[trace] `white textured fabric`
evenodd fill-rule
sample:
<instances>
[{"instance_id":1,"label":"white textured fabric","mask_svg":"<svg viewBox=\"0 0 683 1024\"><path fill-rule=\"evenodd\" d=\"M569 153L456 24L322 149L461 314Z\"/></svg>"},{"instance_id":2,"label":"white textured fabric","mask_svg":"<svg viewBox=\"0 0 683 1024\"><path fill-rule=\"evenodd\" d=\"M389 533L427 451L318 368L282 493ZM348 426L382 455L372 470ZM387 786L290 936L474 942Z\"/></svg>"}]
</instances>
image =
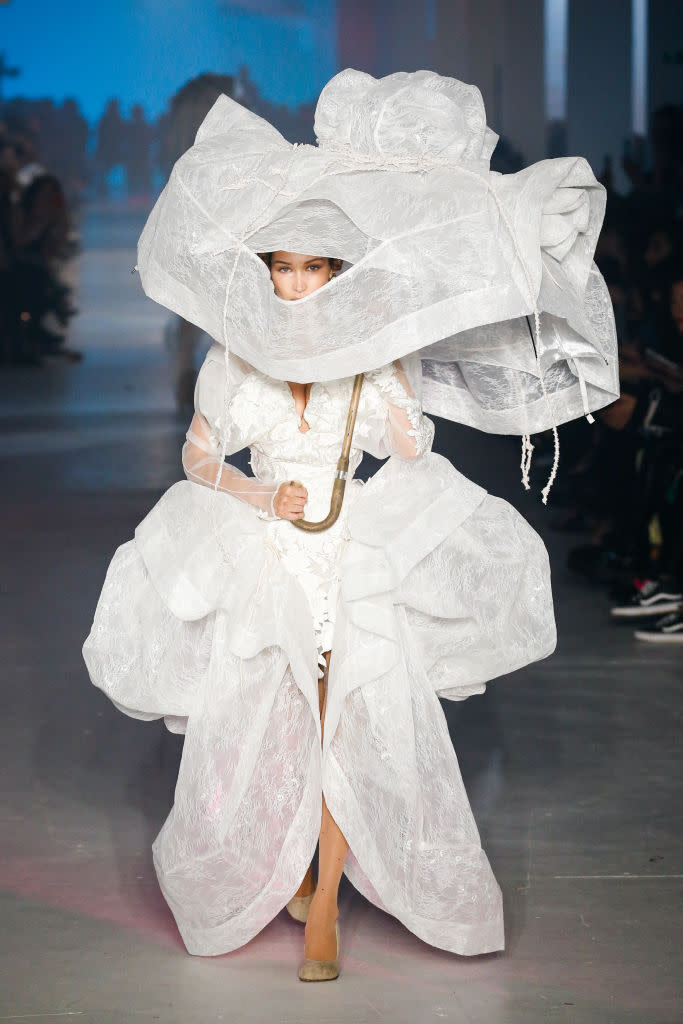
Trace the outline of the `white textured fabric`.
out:
<instances>
[{"instance_id":1,"label":"white textured fabric","mask_svg":"<svg viewBox=\"0 0 683 1024\"><path fill-rule=\"evenodd\" d=\"M350 69L335 76L322 91L314 116L318 146L290 145L273 127L226 96L219 97L199 129L195 143L177 163L139 238L138 263L143 287L149 296L202 327L226 348L273 378L304 382L333 380L381 366L418 350L422 357L424 410L489 431L528 435L610 404L619 393L614 316L606 286L592 258L605 209L605 192L582 157L543 160L514 175L491 173L488 162L498 137L488 128L478 88L426 71L394 74L379 80ZM257 254L278 249L343 259L344 269L330 284L295 302L275 296L267 268Z\"/></svg>"},{"instance_id":2,"label":"white textured fabric","mask_svg":"<svg viewBox=\"0 0 683 1024\"><path fill-rule=\"evenodd\" d=\"M369 482L351 481L338 524L323 535L306 534L264 512L263 493L293 475L309 492L308 518L325 515L344 428L352 379L313 385L302 426L287 384L231 359L226 373L220 346L213 346L200 372L195 395L200 434L190 431L183 459L189 477L168 490L112 558L83 653L92 681L126 714L143 720L159 719L186 736L173 807L152 847L157 875L189 953L214 956L241 946L267 924L294 894L314 854L320 823L321 793L351 847L344 871L359 890L428 943L465 955L504 948L501 894L480 843L438 697L462 699L483 691L486 681L552 653L555 631L547 554L541 539L509 504L486 493L431 450L433 427L419 412L419 361L371 372L363 385L350 464L356 469L363 449L388 460ZM211 491L223 467L220 455L250 444L255 480L243 476L237 487L227 466L226 487ZM319 650L332 649L323 749L317 687Z\"/></svg>"},{"instance_id":3,"label":"white textured fabric","mask_svg":"<svg viewBox=\"0 0 683 1024\"><path fill-rule=\"evenodd\" d=\"M286 568L298 579L308 598L314 622L320 669L324 668L323 652L330 650L338 586L340 545L346 534L346 521L353 502L353 487L349 483L341 514L334 526L319 534L302 533L274 514L272 501L281 483L294 479L304 481L309 494L304 517L317 521L324 519L329 509L333 481L347 417L353 379L313 384L305 412L306 426L314 432L311 439L305 435L288 383L270 378L232 357L226 382L221 346L214 344L203 363L195 389L196 412L183 449L183 465L188 479L214 487L255 505L261 517L274 523L268 537ZM434 431L432 422L422 415L418 397L405 391L393 365L369 373L364 381L349 470L352 479L365 449L381 459L393 454L414 459L430 448ZM223 457L250 446L253 478L224 463ZM408 357L410 375L419 380L419 359Z\"/></svg>"}]
</instances>

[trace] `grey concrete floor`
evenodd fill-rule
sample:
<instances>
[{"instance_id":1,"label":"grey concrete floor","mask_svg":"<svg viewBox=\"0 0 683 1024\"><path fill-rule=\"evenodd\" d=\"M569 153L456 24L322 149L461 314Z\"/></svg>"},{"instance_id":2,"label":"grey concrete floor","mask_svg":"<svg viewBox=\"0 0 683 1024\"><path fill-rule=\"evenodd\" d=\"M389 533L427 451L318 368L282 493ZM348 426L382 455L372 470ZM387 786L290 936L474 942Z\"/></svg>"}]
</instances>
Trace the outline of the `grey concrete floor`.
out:
<instances>
[{"instance_id":1,"label":"grey concrete floor","mask_svg":"<svg viewBox=\"0 0 683 1024\"><path fill-rule=\"evenodd\" d=\"M180 450L187 422L174 411L161 335L166 313L145 299L131 270L141 215L123 209L87 211L83 229L87 249L74 269L82 313L73 325L72 343L87 353L82 364L0 371L1 474L4 498L0 536L2 618L0 909L0 1021L73 1018L91 1023L239 1021L286 1024L457 1021L466 1024L662 1024L681 1020L679 963L681 862L677 744L683 652L645 649L625 630L610 625L606 595L571 577L564 567L569 538L548 529L553 513L518 484L518 451L511 442L439 423L439 447L462 471L517 505L543 535L551 552L559 643L553 658L491 684L485 696L444 706L483 841L505 896L507 948L503 954L462 959L427 946L344 884L341 895L342 975L334 985L302 986L295 977L303 940L301 927L282 914L243 949L217 958L187 955L156 881L149 848L172 803L183 738L122 716L90 682L80 655L109 559L164 490L181 475Z\"/></svg>"}]
</instances>

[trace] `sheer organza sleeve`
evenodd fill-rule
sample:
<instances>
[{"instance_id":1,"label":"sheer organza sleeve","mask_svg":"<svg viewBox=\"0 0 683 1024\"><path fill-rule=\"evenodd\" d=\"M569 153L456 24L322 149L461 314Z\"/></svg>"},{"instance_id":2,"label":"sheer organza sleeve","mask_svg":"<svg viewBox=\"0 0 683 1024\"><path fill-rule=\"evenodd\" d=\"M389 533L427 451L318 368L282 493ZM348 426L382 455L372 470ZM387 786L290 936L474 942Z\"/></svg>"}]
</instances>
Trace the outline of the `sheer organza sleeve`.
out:
<instances>
[{"instance_id":1,"label":"sheer organza sleeve","mask_svg":"<svg viewBox=\"0 0 683 1024\"><path fill-rule=\"evenodd\" d=\"M221 346L214 346L209 352L200 371L195 389L195 412L182 449L182 465L187 478L196 483L231 495L252 505L261 518L274 519L273 500L280 484L266 483L245 474L236 467L224 461L223 455L230 455L248 446L253 440L251 433L254 429L253 421L247 418L239 419L232 415L233 398L245 374L244 367L232 360L226 377Z\"/></svg>"},{"instance_id":2,"label":"sheer organza sleeve","mask_svg":"<svg viewBox=\"0 0 683 1024\"><path fill-rule=\"evenodd\" d=\"M365 374L364 388L369 405L374 408L376 427L366 439L366 449L381 459L394 454L405 459L416 459L430 449L434 435L434 423L423 415L418 390L422 372L412 364L419 363L419 357L409 357L403 361L399 360Z\"/></svg>"}]
</instances>

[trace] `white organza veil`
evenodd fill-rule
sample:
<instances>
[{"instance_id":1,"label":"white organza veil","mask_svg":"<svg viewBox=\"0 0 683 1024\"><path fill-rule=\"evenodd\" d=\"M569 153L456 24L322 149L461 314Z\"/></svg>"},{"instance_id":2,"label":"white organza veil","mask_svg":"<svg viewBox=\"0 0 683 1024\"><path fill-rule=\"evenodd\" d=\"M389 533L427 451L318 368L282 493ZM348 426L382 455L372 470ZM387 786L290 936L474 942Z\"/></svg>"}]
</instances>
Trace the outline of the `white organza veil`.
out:
<instances>
[{"instance_id":1,"label":"white organza veil","mask_svg":"<svg viewBox=\"0 0 683 1024\"><path fill-rule=\"evenodd\" d=\"M582 157L543 160L513 175L491 172L489 162L498 137L487 126L479 89L427 71L394 74L381 79L349 69L335 76L322 90L315 113L316 146L290 144L269 124L224 95L215 102L198 131L194 145L178 160L139 238L138 267L146 294L200 327L225 347L227 376L231 354L275 379L308 382L348 377L417 353L421 360L423 410L488 431L523 435L523 480L528 487L529 435L552 427L556 426L612 403L619 393L614 315L607 288L592 258L604 214L605 192ZM342 259L343 270L331 283L298 301L286 302L275 295L267 267L257 254L278 249Z\"/></svg>"}]
</instances>

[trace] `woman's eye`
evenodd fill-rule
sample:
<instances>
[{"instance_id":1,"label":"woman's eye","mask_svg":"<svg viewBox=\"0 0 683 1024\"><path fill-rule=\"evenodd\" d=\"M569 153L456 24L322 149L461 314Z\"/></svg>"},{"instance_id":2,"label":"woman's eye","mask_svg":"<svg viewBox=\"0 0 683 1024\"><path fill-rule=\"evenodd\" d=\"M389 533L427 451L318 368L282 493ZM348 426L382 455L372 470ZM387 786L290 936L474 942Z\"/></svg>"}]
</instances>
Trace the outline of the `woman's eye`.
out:
<instances>
[{"instance_id":1,"label":"woman's eye","mask_svg":"<svg viewBox=\"0 0 683 1024\"><path fill-rule=\"evenodd\" d=\"M316 264L312 264L314 265L310 265L308 269L313 271L317 271L321 269L321 266Z\"/></svg>"}]
</instances>

